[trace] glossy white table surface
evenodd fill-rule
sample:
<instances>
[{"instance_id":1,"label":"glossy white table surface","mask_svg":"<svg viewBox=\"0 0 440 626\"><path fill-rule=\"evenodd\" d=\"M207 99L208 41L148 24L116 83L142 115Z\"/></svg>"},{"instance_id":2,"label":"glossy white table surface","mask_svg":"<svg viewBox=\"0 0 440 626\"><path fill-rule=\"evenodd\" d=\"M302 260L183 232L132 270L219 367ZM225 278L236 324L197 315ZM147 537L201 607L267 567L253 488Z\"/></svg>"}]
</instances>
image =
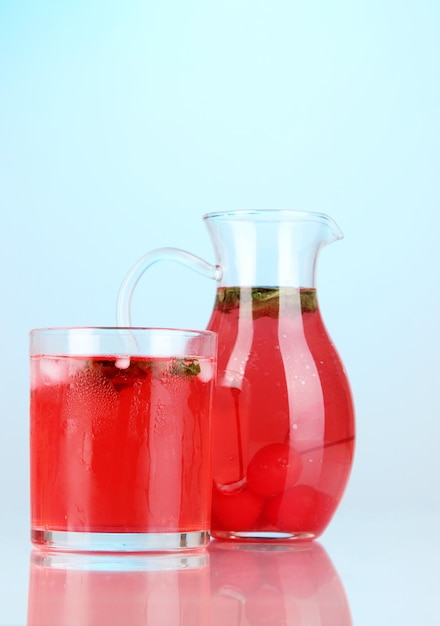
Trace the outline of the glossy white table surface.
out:
<instances>
[{"instance_id":1,"label":"glossy white table surface","mask_svg":"<svg viewBox=\"0 0 440 626\"><path fill-rule=\"evenodd\" d=\"M246 626L277 625L324 626L438 625L440 621L438 610L440 549L436 537L439 526L439 515L430 512L361 514L346 510L339 511L325 534L316 543L277 546L227 543L212 541L209 549L195 554L133 557L49 556L31 548L24 524L8 529L9 538L4 534L2 541L0 620L1 626Z\"/></svg>"}]
</instances>

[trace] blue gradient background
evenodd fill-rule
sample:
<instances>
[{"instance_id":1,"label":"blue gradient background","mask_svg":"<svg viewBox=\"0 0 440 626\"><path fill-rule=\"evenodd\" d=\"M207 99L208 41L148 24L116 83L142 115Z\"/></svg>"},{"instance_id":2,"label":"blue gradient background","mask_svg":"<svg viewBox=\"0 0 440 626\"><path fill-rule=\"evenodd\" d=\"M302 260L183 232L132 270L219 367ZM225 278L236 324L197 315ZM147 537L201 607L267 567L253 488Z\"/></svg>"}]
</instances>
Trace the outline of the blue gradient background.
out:
<instances>
[{"instance_id":1,"label":"blue gradient background","mask_svg":"<svg viewBox=\"0 0 440 626\"><path fill-rule=\"evenodd\" d=\"M325 321L348 370L357 407L358 439L356 462L349 488L333 523L343 525L352 513L375 512L397 520L417 510L438 516L440 509L439 470L439 214L440 118L439 114L440 4L437 0L300 1L264 0L118 2L98 0L69 2L0 0L0 170L2 314L0 415L2 531L28 533L28 389L27 332L32 327L54 325L113 325L116 292L127 270L146 250L165 245L183 247L213 262L212 247L201 218L208 211L242 208L293 208L328 212L345 232L345 239L323 251L318 268L318 287ZM163 265L152 269L137 289L133 311L134 324L205 327L212 306L215 284L183 269Z\"/></svg>"}]
</instances>

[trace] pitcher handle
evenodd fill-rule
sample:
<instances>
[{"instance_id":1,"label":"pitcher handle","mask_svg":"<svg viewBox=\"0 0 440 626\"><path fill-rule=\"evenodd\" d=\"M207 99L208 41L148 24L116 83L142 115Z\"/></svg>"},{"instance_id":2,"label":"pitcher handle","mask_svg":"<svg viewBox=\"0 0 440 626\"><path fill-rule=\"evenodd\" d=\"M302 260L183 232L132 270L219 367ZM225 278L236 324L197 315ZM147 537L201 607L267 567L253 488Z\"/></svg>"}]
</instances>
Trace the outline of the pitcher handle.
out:
<instances>
[{"instance_id":1,"label":"pitcher handle","mask_svg":"<svg viewBox=\"0 0 440 626\"><path fill-rule=\"evenodd\" d=\"M158 262L163 261L170 261L179 263L204 276L214 280L221 280L222 271L220 266L211 264L199 257L193 254L181 249L170 247L164 247L150 251L140 258L133 266L126 275L122 282L117 296L116 313L117 326L131 326L131 302L134 290L138 282L146 270Z\"/></svg>"}]
</instances>

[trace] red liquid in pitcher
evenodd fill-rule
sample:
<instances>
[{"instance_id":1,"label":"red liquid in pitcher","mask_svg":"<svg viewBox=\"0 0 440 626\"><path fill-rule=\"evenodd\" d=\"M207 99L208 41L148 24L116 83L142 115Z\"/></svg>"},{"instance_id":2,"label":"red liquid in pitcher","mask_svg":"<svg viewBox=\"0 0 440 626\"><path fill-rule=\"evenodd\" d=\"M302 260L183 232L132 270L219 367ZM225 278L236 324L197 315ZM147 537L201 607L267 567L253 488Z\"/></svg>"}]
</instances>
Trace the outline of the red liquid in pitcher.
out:
<instances>
[{"instance_id":1,"label":"red liquid in pitcher","mask_svg":"<svg viewBox=\"0 0 440 626\"><path fill-rule=\"evenodd\" d=\"M32 357L31 424L31 465L32 527L35 538L40 530L137 533L142 532L209 530L209 504L211 499L209 397L213 364L208 360L144 359L137 357L126 362L110 357L41 357Z\"/></svg>"},{"instance_id":2,"label":"red liquid in pitcher","mask_svg":"<svg viewBox=\"0 0 440 626\"><path fill-rule=\"evenodd\" d=\"M218 375L213 417L214 465L212 531L213 537L274 537L287 536L307 539L317 537L327 526L342 496L351 469L354 447L354 416L350 388L339 357L327 334L319 311L315 290L290 288L242 288L219 288L209 328L219 334Z\"/></svg>"}]
</instances>

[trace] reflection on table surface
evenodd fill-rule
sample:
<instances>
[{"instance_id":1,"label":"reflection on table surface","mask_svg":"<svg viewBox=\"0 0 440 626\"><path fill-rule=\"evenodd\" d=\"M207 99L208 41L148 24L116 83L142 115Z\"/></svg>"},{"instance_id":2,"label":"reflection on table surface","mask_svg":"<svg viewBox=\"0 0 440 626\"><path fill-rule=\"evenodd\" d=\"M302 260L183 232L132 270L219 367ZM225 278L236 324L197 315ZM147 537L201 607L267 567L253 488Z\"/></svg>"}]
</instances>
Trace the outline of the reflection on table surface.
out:
<instances>
[{"instance_id":1,"label":"reflection on table surface","mask_svg":"<svg viewBox=\"0 0 440 626\"><path fill-rule=\"evenodd\" d=\"M352 624L349 606L342 582L326 551L318 542L290 545L229 543L213 541L208 550L178 555L125 556L73 554L58 554L37 550L31 551L27 626L273 626L348 626Z\"/></svg>"}]
</instances>

